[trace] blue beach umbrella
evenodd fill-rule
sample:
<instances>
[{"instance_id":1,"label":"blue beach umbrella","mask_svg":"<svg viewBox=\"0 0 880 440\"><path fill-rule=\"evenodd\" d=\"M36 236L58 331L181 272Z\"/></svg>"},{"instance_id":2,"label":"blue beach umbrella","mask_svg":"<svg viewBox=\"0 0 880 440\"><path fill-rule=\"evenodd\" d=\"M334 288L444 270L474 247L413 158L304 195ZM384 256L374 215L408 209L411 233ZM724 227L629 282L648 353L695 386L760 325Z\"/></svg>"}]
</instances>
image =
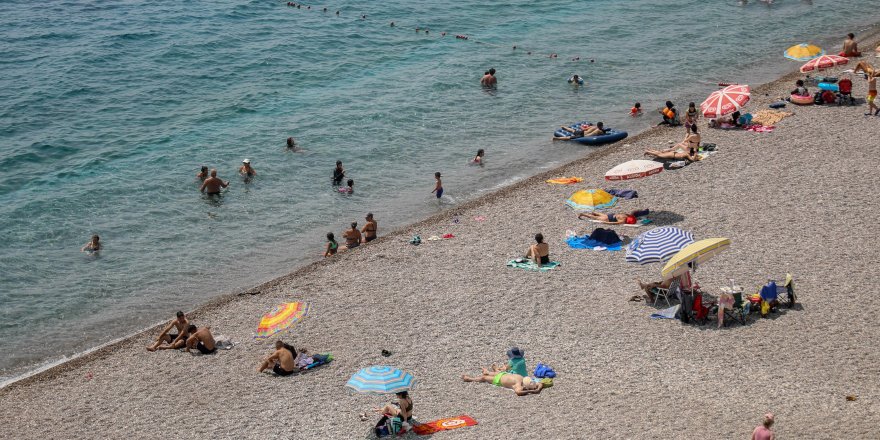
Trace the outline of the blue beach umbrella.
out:
<instances>
[{"instance_id":1,"label":"blue beach umbrella","mask_svg":"<svg viewBox=\"0 0 880 440\"><path fill-rule=\"evenodd\" d=\"M632 262L641 264L660 263L668 260L679 251L686 246L694 242L694 239L691 233L675 227L668 226L666 227L659 227L648 231L640 235L628 246L625 258L627 262Z\"/></svg>"},{"instance_id":2,"label":"blue beach umbrella","mask_svg":"<svg viewBox=\"0 0 880 440\"><path fill-rule=\"evenodd\" d=\"M357 392L372 394L391 394L409 390L415 386L415 379L413 375L402 370L389 366L372 366L360 370L351 377L345 386Z\"/></svg>"}]
</instances>

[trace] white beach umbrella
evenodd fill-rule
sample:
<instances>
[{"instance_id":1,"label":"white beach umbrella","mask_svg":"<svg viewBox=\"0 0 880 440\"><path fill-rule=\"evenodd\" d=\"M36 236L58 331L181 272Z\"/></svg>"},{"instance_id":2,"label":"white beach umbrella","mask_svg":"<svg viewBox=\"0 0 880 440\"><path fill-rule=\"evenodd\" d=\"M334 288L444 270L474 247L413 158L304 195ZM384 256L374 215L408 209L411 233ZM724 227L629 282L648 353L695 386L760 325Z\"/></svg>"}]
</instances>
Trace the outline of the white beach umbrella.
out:
<instances>
[{"instance_id":1,"label":"white beach umbrella","mask_svg":"<svg viewBox=\"0 0 880 440\"><path fill-rule=\"evenodd\" d=\"M632 160L615 166L605 174L605 179L611 181L636 179L659 173L663 170L663 163L649 160Z\"/></svg>"}]
</instances>

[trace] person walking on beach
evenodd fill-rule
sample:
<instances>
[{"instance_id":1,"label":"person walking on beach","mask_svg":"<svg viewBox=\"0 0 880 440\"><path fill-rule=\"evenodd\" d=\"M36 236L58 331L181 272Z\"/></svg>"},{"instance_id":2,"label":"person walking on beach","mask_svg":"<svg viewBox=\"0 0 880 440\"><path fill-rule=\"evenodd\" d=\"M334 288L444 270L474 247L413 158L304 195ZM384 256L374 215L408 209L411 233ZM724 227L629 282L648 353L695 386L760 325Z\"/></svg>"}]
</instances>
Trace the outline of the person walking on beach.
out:
<instances>
[{"instance_id":1,"label":"person walking on beach","mask_svg":"<svg viewBox=\"0 0 880 440\"><path fill-rule=\"evenodd\" d=\"M357 222L351 222L351 228L343 233L343 237L346 241L346 249L352 249L357 247L360 245L362 238L361 232L357 229Z\"/></svg>"},{"instance_id":2,"label":"person walking on beach","mask_svg":"<svg viewBox=\"0 0 880 440\"><path fill-rule=\"evenodd\" d=\"M332 232L328 232L326 236L328 241L325 250L324 256L325 258L336 254L339 246Z\"/></svg>"},{"instance_id":3,"label":"person walking on beach","mask_svg":"<svg viewBox=\"0 0 880 440\"><path fill-rule=\"evenodd\" d=\"M275 350L271 355L266 358L257 370L261 373L272 366L272 371L279 376L289 376L296 372L295 356L296 350L293 346L286 344L280 340L275 341Z\"/></svg>"},{"instance_id":4,"label":"person walking on beach","mask_svg":"<svg viewBox=\"0 0 880 440\"><path fill-rule=\"evenodd\" d=\"M878 77L872 76L868 76L867 82L868 88L867 96L866 100L869 105L869 112L864 115L870 115L873 113L874 117L880 114L880 108L875 104L875 100L878 94L876 81Z\"/></svg>"},{"instance_id":5,"label":"person walking on beach","mask_svg":"<svg viewBox=\"0 0 880 440\"><path fill-rule=\"evenodd\" d=\"M376 239L377 237L377 222L374 218L373 213L367 213L365 218L366 222L364 226L361 231L363 235L363 242L367 243Z\"/></svg>"},{"instance_id":6,"label":"person walking on beach","mask_svg":"<svg viewBox=\"0 0 880 440\"><path fill-rule=\"evenodd\" d=\"M201 169L199 173L197 173L196 177L199 181L203 181L208 178L209 174L209 170L207 166L201 166Z\"/></svg>"},{"instance_id":7,"label":"person walking on beach","mask_svg":"<svg viewBox=\"0 0 880 440\"><path fill-rule=\"evenodd\" d=\"M532 259L539 268L545 264L549 264L550 261L549 256L549 245L544 242L543 234L539 233L534 236L536 244L530 246L527 254L525 258Z\"/></svg>"},{"instance_id":8,"label":"person walking on beach","mask_svg":"<svg viewBox=\"0 0 880 440\"><path fill-rule=\"evenodd\" d=\"M216 169L211 169L210 176L203 183L200 188L200 192L205 193L210 196L219 195L222 189L228 187L229 183L228 181L224 181L218 178Z\"/></svg>"},{"instance_id":9,"label":"person walking on beach","mask_svg":"<svg viewBox=\"0 0 880 440\"><path fill-rule=\"evenodd\" d=\"M250 159L245 158L242 162L242 165L239 169L239 173L242 177L249 178L256 176L256 171L251 165Z\"/></svg>"},{"instance_id":10,"label":"person walking on beach","mask_svg":"<svg viewBox=\"0 0 880 440\"><path fill-rule=\"evenodd\" d=\"M210 327L197 328L197 326L190 324L188 327L188 332L190 335L186 341L186 352L191 354L191 349L195 348L200 352L206 355L216 353L216 343L213 336L210 331Z\"/></svg>"},{"instance_id":11,"label":"person walking on beach","mask_svg":"<svg viewBox=\"0 0 880 440\"><path fill-rule=\"evenodd\" d=\"M774 423L774 417L773 413L766 413L764 417L762 424L756 427L753 431L751 438L751 440L775 440L775 435L770 428Z\"/></svg>"},{"instance_id":12,"label":"person walking on beach","mask_svg":"<svg viewBox=\"0 0 880 440\"><path fill-rule=\"evenodd\" d=\"M176 314L176 318L168 323L157 338L154 344L147 346L147 351L156 351L161 345L166 344L172 345L178 340L183 341L188 335L188 329L189 323L183 311L178 311ZM177 333L170 333L171 329L176 329ZM182 341L180 345L182 347Z\"/></svg>"},{"instance_id":13,"label":"person walking on beach","mask_svg":"<svg viewBox=\"0 0 880 440\"><path fill-rule=\"evenodd\" d=\"M438 200L441 199L444 190L442 186L441 173L439 172L435 172L435 179L436 181L434 190L432 190L432 193L435 193Z\"/></svg>"},{"instance_id":14,"label":"person walking on beach","mask_svg":"<svg viewBox=\"0 0 880 440\"><path fill-rule=\"evenodd\" d=\"M100 237L97 235L92 235L91 239L81 248L81 252L92 254L99 252L102 248L100 241Z\"/></svg>"},{"instance_id":15,"label":"person walking on beach","mask_svg":"<svg viewBox=\"0 0 880 440\"><path fill-rule=\"evenodd\" d=\"M345 177L345 171L342 165L342 161L337 160L335 169L333 170L333 174L332 181L334 186L340 186L342 181Z\"/></svg>"}]
</instances>

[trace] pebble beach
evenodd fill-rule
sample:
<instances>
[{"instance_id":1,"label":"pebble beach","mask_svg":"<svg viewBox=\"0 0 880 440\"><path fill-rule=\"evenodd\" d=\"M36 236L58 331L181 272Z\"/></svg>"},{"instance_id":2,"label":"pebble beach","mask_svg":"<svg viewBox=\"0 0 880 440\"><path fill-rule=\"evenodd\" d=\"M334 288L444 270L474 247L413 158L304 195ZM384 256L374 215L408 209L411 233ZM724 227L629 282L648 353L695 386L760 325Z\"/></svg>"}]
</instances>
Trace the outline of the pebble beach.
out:
<instances>
[{"instance_id":1,"label":"pebble beach","mask_svg":"<svg viewBox=\"0 0 880 440\"><path fill-rule=\"evenodd\" d=\"M188 314L193 321L237 342L235 348L210 356L195 356L171 350L155 353L145 351L159 330L151 329L0 389L0 438L370 438L375 416L363 422L358 415L384 404L388 399L351 393L343 384L354 371L372 365L391 365L413 373L419 382L412 393L417 421L467 414L480 424L436 435L441 438L747 438L764 413L775 412L777 438L877 438L880 421L880 352L873 345L878 329L871 311L880 306L876 294L880 256L871 214L877 205L876 155L880 117L865 116L866 81L853 77L856 106L788 106L782 111L793 112L768 133L710 129L700 120L703 142L716 143L718 151L702 161L642 179L612 185L601 177L614 165L641 157L646 148L664 148L684 138L684 128L657 127L562 166L380 237L376 242L308 266L239 295L223 297ZM706 292L715 293L732 279L752 294L769 279L793 274L799 305L762 319L753 314L746 325L691 325L648 317L660 307L627 300L641 293L634 279L659 280L660 265L639 266L624 261L624 252L570 249L564 242L567 229L586 235L599 225L581 220L564 202L575 190L614 187L638 190L638 199L621 201L613 212L650 208L654 226L672 225L692 232L696 238L728 237L732 247L701 267L695 277ZM272 344L252 342L258 318L280 302L308 301L311 315L284 338L317 352L333 352L334 362L300 375L282 378L254 371ZM513 345L523 348L530 369L539 361L552 365L559 375L552 388L524 398L486 384L461 382L460 376L506 360L504 352ZM521 256L537 232L543 233L560 268L538 273L505 267L506 261ZM746 111L762 110L792 89L799 72L753 89ZM544 180L566 176L584 177L578 185L549 185ZM613 227L619 234L633 237L648 227ZM419 247L408 244L414 234L424 239ZM446 234L455 238L433 241L424 238Z\"/></svg>"}]
</instances>

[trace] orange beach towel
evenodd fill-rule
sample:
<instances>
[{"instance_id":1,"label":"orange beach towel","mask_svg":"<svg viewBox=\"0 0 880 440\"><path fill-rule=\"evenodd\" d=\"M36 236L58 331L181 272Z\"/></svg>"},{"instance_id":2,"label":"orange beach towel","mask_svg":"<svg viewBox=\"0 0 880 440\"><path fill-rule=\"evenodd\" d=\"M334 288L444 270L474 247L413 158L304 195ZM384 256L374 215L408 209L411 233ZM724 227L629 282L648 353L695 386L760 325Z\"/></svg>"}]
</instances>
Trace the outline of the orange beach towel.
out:
<instances>
[{"instance_id":1,"label":"orange beach towel","mask_svg":"<svg viewBox=\"0 0 880 440\"><path fill-rule=\"evenodd\" d=\"M550 179L545 182L552 184L573 184L578 183L583 181L585 179L578 177L562 177L560 178Z\"/></svg>"},{"instance_id":2,"label":"orange beach towel","mask_svg":"<svg viewBox=\"0 0 880 440\"><path fill-rule=\"evenodd\" d=\"M455 429L470 426L477 425L477 421L466 415L462 415L455 417L445 418L414 426L412 428L415 433L419 435L430 435L442 431Z\"/></svg>"}]
</instances>

